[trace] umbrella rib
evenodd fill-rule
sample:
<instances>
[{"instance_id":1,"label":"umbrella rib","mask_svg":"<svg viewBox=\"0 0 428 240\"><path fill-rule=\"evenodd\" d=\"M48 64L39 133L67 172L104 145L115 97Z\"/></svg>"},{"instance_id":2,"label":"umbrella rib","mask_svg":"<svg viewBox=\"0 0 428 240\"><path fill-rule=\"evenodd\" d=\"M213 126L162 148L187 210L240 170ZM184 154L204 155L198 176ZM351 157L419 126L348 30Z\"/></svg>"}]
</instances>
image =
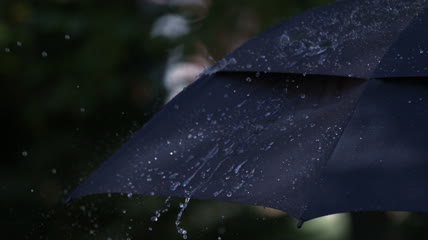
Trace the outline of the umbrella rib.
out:
<instances>
[{"instance_id":1,"label":"umbrella rib","mask_svg":"<svg viewBox=\"0 0 428 240\"><path fill-rule=\"evenodd\" d=\"M325 163L321 168L319 172L318 176L314 176L314 178L313 183L317 182L321 178L324 168L328 163L328 162L335 151L336 148L342 137L344 132L345 132L346 128L353 117L356 110L360 103L361 98L363 94L367 87L369 79L364 84L360 93L353 108L352 109L350 116L346 119L346 121L343 126L343 130L339 135L337 140L334 144L333 148L332 149L327 155L327 157ZM298 217L297 227L300 228L307 219L304 219L303 216L304 214L308 209L309 204L305 204L299 218ZM313 197L312 197L306 199L309 199L309 203L312 201Z\"/></svg>"}]
</instances>

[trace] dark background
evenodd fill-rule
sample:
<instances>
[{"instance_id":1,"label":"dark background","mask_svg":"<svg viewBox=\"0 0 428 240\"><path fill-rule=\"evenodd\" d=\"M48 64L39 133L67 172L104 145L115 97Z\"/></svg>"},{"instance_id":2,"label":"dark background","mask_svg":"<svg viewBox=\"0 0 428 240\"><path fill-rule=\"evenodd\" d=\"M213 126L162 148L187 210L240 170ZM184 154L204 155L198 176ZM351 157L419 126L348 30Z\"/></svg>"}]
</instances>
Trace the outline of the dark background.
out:
<instances>
[{"instance_id":1,"label":"dark background","mask_svg":"<svg viewBox=\"0 0 428 240\"><path fill-rule=\"evenodd\" d=\"M37 1L1 0L0 5L0 74L1 98L0 113L3 139L0 178L1 237L7 239L182 239L174 227L181 199L172 199L169 208L161 197L108 195L91 196L63 204L70 192L105 160L135 131L160 109L171 93L194 80L196 74L184 78L166 74L178 63L185 63L194 68L202 70L221 58L247 40L275 24L308 8L323 5L333 0L244 0L136 0L130 1L54 0ZM295 220L283 213L272 209L234 204L192 200L182 219L182 226L188 229L188 239L428 239L428 214L400 212L343 214L316 219L306 223L302 230L297 230ZM168 29L161 19L170 15L185 22ZM149 220L158 209L168 209L156 223ZM156 26L165 30L162 34L155 30ZM181 81L175 83L174 76Z\"/></svg>"}]
</instances>

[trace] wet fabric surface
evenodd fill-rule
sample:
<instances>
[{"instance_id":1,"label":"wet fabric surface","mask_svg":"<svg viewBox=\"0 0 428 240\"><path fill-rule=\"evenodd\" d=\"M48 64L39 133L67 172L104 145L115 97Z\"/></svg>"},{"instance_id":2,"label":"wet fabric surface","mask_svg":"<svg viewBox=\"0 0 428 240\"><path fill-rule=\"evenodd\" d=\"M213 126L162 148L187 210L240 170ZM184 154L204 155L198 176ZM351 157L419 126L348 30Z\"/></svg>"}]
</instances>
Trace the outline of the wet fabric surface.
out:
<instances>
[{"instance_id":1,"label":"wet fabric surface","mask_svg":"<svg viewBox=\"0 0 428 240\"><path fill-rule=\"evenodd\" d=\"M389 80L372 80L363 94L354 114L343 134L331 158L323 171L320 183L314 190L310 209L305 213L303 218L310 219L319 216L339 212L362 211L428 211L427 205L428 197L426 192L428 181L428 150L426 143L427 130L426 121L428 117L428 86L425 79L402 79L393 81Z\"/></svg>"},{"instance_id":2,"label":"wet fabric surface","mask_svg":"<svg viewBox=\"0 0 428 240\"><path fill-rule=\"evenodd\" d=\"M344 0L300 14L275 26L264 33L246 43L221 61L214 69L226 71L252 71L286 73L300 73L324 75L346 76L362 78L421 77L428 75L428 48L426 44L428 40L428 32L425 28L428 24L428 1L424 0Z\"/></svg>"}]
</instances>

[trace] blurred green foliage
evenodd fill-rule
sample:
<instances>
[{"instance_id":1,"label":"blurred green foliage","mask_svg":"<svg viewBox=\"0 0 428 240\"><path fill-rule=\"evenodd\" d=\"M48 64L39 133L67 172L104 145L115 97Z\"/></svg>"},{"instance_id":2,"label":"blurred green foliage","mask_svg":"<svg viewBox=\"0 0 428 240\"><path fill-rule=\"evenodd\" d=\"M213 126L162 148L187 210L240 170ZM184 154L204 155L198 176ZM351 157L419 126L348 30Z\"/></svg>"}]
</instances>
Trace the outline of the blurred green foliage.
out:
<instances>
[{"instance_id":1,"label":"blurred green foliage","mask_svg":"<svg viewBox=\"0 0 428 240\"><path fill-rule=\"evenodd\" d=\"M149 221L154 211L162 208L163 198L138 196L130 199L125 196L92 196L64 205L64 201L73 189L105 160L134 132L163 106L167 92L162 81L170 51L180 46L184 47L184 59L189 58L203 48L206 55L218 60L248 39L275 24L308 8L325 4L333 0L280 0L258 1L254 0L178 1L157 0L149 1L48 0L44 1L4 0L0 2L0 43L1 115L4 139L0 172L0 191L2 236L9 239L179 239L174 223L180 199L173 199L169 211L157 222ZM299 238L336 239L345 238L364 239L386 237L390 239L427 238L426 214L392 214L382 213L366 216L362 214L344 215L331 226L319 219L308 223L303 230L296 230L294 220L281 214L268 214L269 210L248 206L192 200L183 217L183 226L189 230L189 239L276 239ZM177 38L153 37L151 33L155 20L167 14L182 15L190 24L190 32ZM379 226L371 229L366 226Z\"/></svg>"}]
</instances>

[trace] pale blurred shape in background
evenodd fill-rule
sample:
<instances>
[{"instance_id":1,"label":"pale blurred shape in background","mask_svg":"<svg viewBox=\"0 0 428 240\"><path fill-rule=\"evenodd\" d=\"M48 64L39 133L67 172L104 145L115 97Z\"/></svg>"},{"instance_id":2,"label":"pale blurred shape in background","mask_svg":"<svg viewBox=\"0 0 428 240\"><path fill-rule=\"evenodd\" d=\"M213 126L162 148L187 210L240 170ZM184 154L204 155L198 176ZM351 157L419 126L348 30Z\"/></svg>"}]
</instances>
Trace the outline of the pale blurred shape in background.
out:
<instances>
[{"instance_id":1,"label":"pale blurred shape in background","mask_svg":"<svg viewBox=\"0 0 428 240\"><path fill-rule=\"evenodd\" d=\"M168 90L169 94L167 100L168 101L170 100L187 86L191 83L196 80L198 76L204 69L202 66L191 62L180 62L174 63L168 66L165 74L164 81L165 86Z\"/></svg>"},{"instance_id":2,"label":"pale blurred shape in background","mask_svg":"<svg viewBox=\"0 0 428 240\"><path fill-rule=\"evenodd\" d=\"M151 37L158 37L160 36L168 38L172 38L172 39L180 37L189 33L190 29L190 28L187 21L183 16L174 14L170 14L159 17L156 21L155 21L152 28Z\"/></svg>"}]
</instances>

